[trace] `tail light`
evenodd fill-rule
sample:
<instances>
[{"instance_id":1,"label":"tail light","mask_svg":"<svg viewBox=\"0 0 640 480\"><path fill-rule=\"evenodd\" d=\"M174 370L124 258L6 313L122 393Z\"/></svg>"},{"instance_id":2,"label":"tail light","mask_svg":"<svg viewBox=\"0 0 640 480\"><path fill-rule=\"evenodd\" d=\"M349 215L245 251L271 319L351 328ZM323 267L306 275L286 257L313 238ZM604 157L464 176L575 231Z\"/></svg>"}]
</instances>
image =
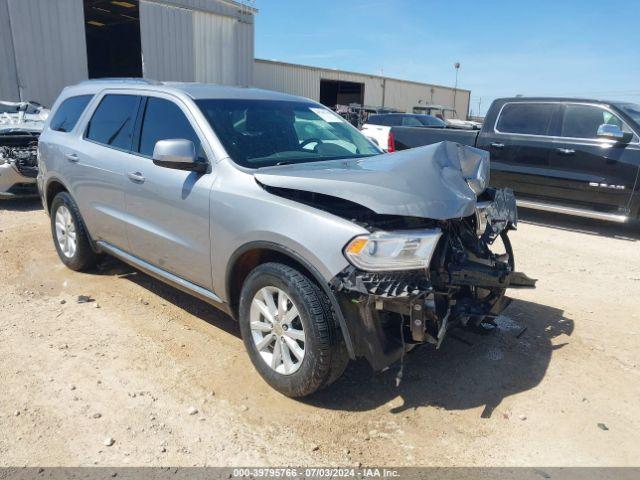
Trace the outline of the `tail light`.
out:
<instances>
[{"instance_id":1,"label":"tail light","mask_svg":"<svg viewBox=\"0 0 640 480\"><path fill-rule=\"evenodd\" d=\"M395 146L395 140L394 135L392 131L390 131L388 137L388 141L387 152L391 153L396 151Z\"/></svg>"}]
</instances>

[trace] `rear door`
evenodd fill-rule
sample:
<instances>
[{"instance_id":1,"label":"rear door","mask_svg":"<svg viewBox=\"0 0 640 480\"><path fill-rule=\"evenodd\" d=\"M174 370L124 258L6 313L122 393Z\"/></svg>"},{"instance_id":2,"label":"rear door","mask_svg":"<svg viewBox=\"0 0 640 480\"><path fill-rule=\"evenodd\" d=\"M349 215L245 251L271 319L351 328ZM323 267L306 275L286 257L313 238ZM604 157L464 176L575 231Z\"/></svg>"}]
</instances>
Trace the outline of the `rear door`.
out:
<instances>
[{"instance_id":1,"label":"rear door","mask_svg":"<svg viewBox=\"0 0 640 480\"><path fill-rule=\"evenodd\" d=\"M557 133L561 110L561 104L550 102L512 102L503 104L492 130L489 125L480 137L480 142L478 147L489 151L491 155L491 185L500 188L512 188L518 195L530 197L551 197L550 185L554 180L549 171L549 160L551 144L550 136Z\"/></svg>"},{"instance_id":2,"label":"rear door","mask_svg":"<svg viewBox=\"0 0 640 480\"><path fill-rule=\"evenodd\" d=\"M560 136L554 139L549 164L551 170L558 173L562 180L554 184L554 195L563 198L564 202L574 206L604 211L611 213L625 213L634 187L638 170L637 162L632 161L640 154L637 135L629 144L617 143L613 141L597 138L598 127L603 124L615 124L627 132L633 132L614 112L604 105L569 103L564 106Z\"/></svg>"},{"instance_id":3,"label":"rear door","mask_svg":"<svg viewBox=\"0 0 640 480\"><path fill-rule=\"evenodd\" d=\"M152 154L157 141L169 139L185 139L193 141L202 157L212 159L212 154L205 151L204 137L198 128L186 106L178 99L168 95L146 97L143 103L132 148L133 152L125 167L125 201L128 215L127 232L131 253L136 256L162 269L207 289L211 289L212 282L211 271L210 213L209 199L214 173L201 173L158 166L153 163Z\"/></svg>"},{"instance_id":4,"label":"rear door","mask_svg":"<svg viewBox=\"0 0 640 480\"><path fill-rule=\"evenodd\" d=\"M141 98L136 94L106 93L93 103L98 105L92 113L85 129L71 145L71 150L64 153L66 162L65 177L90 232L93 240L104 240L122 249L127 249L125 229L126 216L124 198L124 169L130 154L129 152L133 136L133 129Z\"/></svg>"}]
</instances>

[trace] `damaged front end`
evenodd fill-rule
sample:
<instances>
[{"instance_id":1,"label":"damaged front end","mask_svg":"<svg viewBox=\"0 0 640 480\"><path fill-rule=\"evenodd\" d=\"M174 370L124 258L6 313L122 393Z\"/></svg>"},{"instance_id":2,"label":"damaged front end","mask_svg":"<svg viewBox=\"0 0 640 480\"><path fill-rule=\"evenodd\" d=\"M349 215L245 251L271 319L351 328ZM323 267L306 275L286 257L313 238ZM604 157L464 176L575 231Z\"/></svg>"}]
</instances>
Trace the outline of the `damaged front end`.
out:
<instances>
[{"instance_id":1,"label":"damaged front end","mask_svg":"<svg viewBox=\"0 0 640 480\"><path fill-rule=\"evenodd\" d=\"M398 360L411 345L429 343L440 346L448 330L458 326L477 326L499 315L509 302L505 294L506 288L534 288L535 280L515 271L514 257L507 233L517 226L516 202L512 190L487 188L489 177L489 154L485 151L451 142L442 143L390 154L352 160L341 160L265 168L256 173L256 180L268 192L336 215L359 225L368 233L353 238L342 250L350 265L334 277L330 284L339 302L355 355L367 358L375 370L379 370Z\"/></svg>"},{"instance_id":2,"label":"damaged front end","mask_svg":"<svg viewBox=\"0 0 640 480\"><path fill-rule=\"evenodd\" d=\"M393 271L366 271L354 265L348 267L333 279L332 284L344 314L354 320L348 322L356 355L366 357L375 370L382 369L397 360L413 344L430 343L439 348L449 328L476 326L499 315L510 302L505 293L506 288L535 288L535 281L514 270L514 258L507 232L516 227L517 219L515 199L511 190L488 189L480 197L476 214L465 218L433 222L428 231L436 243L427 266L420 269ZM410 243L415 230L406 232Z\"/></svg>"}]
</instances>

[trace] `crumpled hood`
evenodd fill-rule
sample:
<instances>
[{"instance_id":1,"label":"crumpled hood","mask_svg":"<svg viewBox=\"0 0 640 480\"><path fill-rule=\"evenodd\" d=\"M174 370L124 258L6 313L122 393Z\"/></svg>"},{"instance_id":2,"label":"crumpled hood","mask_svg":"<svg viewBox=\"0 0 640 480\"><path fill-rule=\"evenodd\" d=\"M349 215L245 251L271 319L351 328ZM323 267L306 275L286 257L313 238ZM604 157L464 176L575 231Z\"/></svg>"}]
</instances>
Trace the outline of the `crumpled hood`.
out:
<instances>
[{"instance_id":1,"label":"crumpled hood","mask_svg":"<svg viewBox=\"0 0 640 480\"><path fill-rule=\"evenodd\" d=\"M357 159L337 160L261 168L254 174L257 181L266 186L312 192L341 198L365 206L379 214L411 216L441 220L464 217L473 214L476 206L476 194L484 190L489 180L489 152L447 141L432 145L393 153Z\"/></svg>"}]
</instances>

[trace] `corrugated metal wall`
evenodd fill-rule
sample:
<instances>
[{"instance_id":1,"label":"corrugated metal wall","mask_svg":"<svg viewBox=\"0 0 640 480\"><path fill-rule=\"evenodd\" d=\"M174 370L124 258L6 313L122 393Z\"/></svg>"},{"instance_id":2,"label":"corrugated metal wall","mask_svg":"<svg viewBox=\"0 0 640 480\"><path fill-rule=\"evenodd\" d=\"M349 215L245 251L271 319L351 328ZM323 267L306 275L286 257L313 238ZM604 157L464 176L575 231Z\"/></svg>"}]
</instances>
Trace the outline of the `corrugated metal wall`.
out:
<instances>
[{"instance_id":1,"label":"corrugated metal wall","mask_svg":"<svg viewBox=\"0 0 640 480\"><path fill-rule=\"evenodd\" d=\"M20 100L17 79L17 75L13 45L13 41L8 6L8 0L0 0L0 95L0 100L11 101L16 101Z\"/></svg>"},{"instance_id":2,"label":"corrugated metal wall","mask_svg":"<svg viewBox=\"0 0 640 480\"><path fill-rule=\"evenodd\" d=\"M237 18L249 23L253 23L253 15L254 9L232 2L228 2L224 0L154 0L158 3L180 7L191 10L197 10Z\"/></svg>"},{"instance_id":3,"label":"corrugated metal wall","mask_svg":"<svg viewBox=\"0 0 640 480\"><path fill-rule=\"evenodd\" d=\"M239 85L250 85L253 77L254 34L253 29L253 10L222 0L140 0L141 36L145 76L159 80L198 81ZM22 91L22 100L32 100L51 105L63 87L88 79L87 56L84 17L83 0L0 0L0 99L18 100Z\"/></svg>"},{"instance_id":4,"label":"corrugated metal wall","mask_svg":"<svg viewBox=\"0 0 640 480\"><path fill-rule=\"evenodd\" d=\"M254 46L252 21L246 21L247 13L237 8L231 9L227 4L194 0L171 0L172 6L166 5L167 1L144 0L140 1L140 13L144 76L160 80L183 81L195 81L233 85L250 85L253 77L253 58ZM201 3L208 8L199 10Z\"/></svg>"},{"instance_id":5,"label":"corrugated metal wall","mask_svg":"<svg viewBox=\"0 0 640 480\"><path fill-rule=\"evenodd\" d=\"M386 87L385 92L385 106L396 108L400 110L410 112L414 106L432 104L452 107L455 99L457 113L459 118L466 119L468 113L470 94L469 90L463 90L459 89L454 93L454 88L426 84L422 84L392 79L387 79L385 83Z\"/></svg>"},{"instance_id":6,"label":"corrugated metal wall","mask_svg":"<svg viewBox=\"0 0 640 480\"><path fill-rule=\"evenodd\" d=\"M351 81L364 84L364 103L373 106L385 106L398 109L402 111L411 111L414 106L421 104L433 103L453 107L454 89L449 87L405 81L376 76L311 67L256 59L254 67L254 85L261 88L269 89L302 96L318 101L320 97L320 79ZM468 114L470 91L458 89L456 95L456 109L459 117L465 119Z\"/></svg>"},{"instance_id":7,"label":"corrugated metal wall","mask_svg":"<svg viewBox=\"0 0 640 480\"><path fill-rule=\"evenodd\" d=\"M320 79L349 81L364 84L365 104L372 105L382 105L382 94L381 81L376 77L308 67L256 59L254 66L254 79L253 84L258 87L306 97L316 101L320 99Z\"/></svg>"},{"instance_id":8,"label":"corrugated metal wall","mask_svg":"<svg viewBox=\"0 0 640 480\"><path fill-rule=\"evenodd\" d=\"M195 81L195 75L193 11L181 8L170 7L143 0L140 4L140 21L144 76L152 79L171 81Z\"/></svg>"},{"instance_id":9,"label":"corrugated metal wall","mask_svg":"<svg viewBox=\"0 0 640 480\"><path fill-rule=\"evenodd\" d=\"M61 90L66 86L87 78L86 48L82 0L1 0L6 4L11 27L12 40L15 53L17 76L22 99L36 101L50 106Z\"/></svg>"},{"instance_id":10,"label":"corrugated metal wall","mask_svg":"<svg viewBox=\"0 0 640 480\"><path fill-rule=\"evenodd\" d=\"M196 69L195 77L197 81L230 85L251 85L253 76L253 24L242 22L235 18L204 12L194 12L195 26L195 47Z\"/></svg>"}]
</instances>

